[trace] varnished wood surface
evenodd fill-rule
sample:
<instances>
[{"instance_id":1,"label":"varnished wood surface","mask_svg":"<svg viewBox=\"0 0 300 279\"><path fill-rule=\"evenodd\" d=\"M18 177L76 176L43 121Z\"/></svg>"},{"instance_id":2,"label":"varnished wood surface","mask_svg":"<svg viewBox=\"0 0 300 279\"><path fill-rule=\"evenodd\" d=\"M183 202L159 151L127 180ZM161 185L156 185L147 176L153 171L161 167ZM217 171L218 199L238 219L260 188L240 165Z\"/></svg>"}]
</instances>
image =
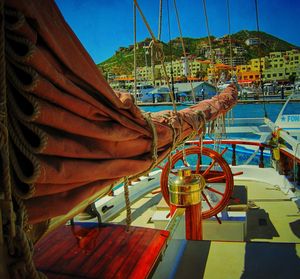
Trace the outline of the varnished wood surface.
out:
<instances>
[{"instance_id":1,"label":"varnished wood surface","mask_svg":"<svg viewBox=\"0 0 300 279\"><path fill-rule=\"evenodd\" d=\"M35 246L34 261L38 269L46 274L50 278L61 279L78 278L146 278L151 274L152 270L164 249L170 232L165 231L138 227L131 227L129 231L126 231L126 226L120 225L111 225L104 224L99 227L94 225L84 227L77 225L73 226L64 226L53 232L43 239Z\"/></svg>"}]
</instances>

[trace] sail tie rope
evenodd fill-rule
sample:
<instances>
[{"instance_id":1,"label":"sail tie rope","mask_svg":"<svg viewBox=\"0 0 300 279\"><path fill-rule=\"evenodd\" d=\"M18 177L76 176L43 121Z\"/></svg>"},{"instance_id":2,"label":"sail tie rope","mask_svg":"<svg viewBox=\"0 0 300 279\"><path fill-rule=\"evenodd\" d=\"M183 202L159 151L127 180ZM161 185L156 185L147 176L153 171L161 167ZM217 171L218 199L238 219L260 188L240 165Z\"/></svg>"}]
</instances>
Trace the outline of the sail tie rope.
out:
<instances>
[{"instance_id":1,"label":"sail tie rope","mask_svg":"<svg viewBox=\"0 0 300 279\"><path fill-rule=\"evenodd\" d=\"M148 169L145 171L136 175L129 177L125 177L124 180L124 192L126 208L126 220L127 230L129 230L129 227L131 223L131 205L129 195L129 187L130 181L131 181L141 176L148 174L153 168L157 163L158 156L157 152L158 152L157 144L158 142L158 138L156 129L151 117L151 113L143 113L143 115L148 125L151 129L152 134L151 155L152 162Z\"/></svg>"},{"instance_id":2,"label":"sail tie rope","mask_svg":"<svg viewBox=\"0 0 300 279\"><path fill-rule=\"evenodd\" d=\"M126 229L128 232L132 221L131 209L131 205L129 195L129 182L128 177L125 177L124 180L124 193L126 209Z\"/></svg>"}]
</instances>

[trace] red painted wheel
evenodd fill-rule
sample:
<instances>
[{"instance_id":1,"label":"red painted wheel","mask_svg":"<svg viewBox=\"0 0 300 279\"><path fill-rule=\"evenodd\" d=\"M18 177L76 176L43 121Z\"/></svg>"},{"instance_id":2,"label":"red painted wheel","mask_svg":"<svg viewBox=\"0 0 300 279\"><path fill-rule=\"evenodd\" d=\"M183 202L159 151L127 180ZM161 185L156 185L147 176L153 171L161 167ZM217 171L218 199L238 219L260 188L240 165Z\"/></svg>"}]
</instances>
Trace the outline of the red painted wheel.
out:
<instances>
[{"instance_id":1,"label":"red painted wheel","mask_svg":"<svg viewBox=\"0 0 300 279\"><path fill-rule=\"evenodd\" d=\"M226 150L221 155L215 151L205 147L202 148L202 154L200 155L201 150L200 150L199 146L194 146L180 151L173 155L171 161L171 166L169 169L169 161L162 170L161 179L161 188L163 196L167 203L169 204L169 196L168 181L177 175L176 171L172 170L182 167L187 167L191 168L193 173L202 175L206 182L205 188L202 192L202 218L208 218L215 216L225 208L232 194L234 185L233 180L233 175L228 164L222 156Z\"/></svg>"}]
</instances>

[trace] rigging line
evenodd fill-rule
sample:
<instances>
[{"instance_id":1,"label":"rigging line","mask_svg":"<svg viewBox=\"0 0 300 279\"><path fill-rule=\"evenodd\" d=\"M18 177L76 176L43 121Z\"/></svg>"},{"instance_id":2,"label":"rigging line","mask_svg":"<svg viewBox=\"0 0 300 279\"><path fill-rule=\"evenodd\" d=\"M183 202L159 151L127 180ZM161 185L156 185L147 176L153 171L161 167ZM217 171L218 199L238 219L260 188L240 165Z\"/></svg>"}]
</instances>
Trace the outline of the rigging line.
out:
<instances>
[{"instance_id":1,"label":"rigging line","mask_svg":"<svg viewBox=\"0 0 300 279\"><path fill-rule=\"evenodd\" d=\"M208 18L206 6L206 0L203 0L203 6L205 18L207 32L208 34L208 39L210 51L210 65L212 66L213 82L216 87L215 71L213 55L211 39L210 31L209 29Z\"/></svg>"},{"instance_id":2,"label":"rigging line","mask_svg":"<svg viewBox=\"0 0 300 279\"><path fill-rule=\"evenodd\" d=\"M153 42L155 44L159 47L160 53L160 59L164 74L170 94L171 102L172 100L173 110L176 114L177 112L177 110L174 98L169 80L164 60L164 55L162 46L159 44L152 31L140 7L137 2L137 0L134 0L134 2L150 34Z\"/></svg>"},{"instance_id":3,"label":"rigging line","mask_svg":"<svg viewBox=\"0 0 300 279\"><path fill-rule=\"evenodd\" d=\"M227 8L228 24L228 33L229 39L230 55L230 61L231 71L231 75L232 77L233 69L233 62L232 45L231 29L230 12L230 4L229 2L230 0L225 1L227 2Z\"/></svg>"},{"instance_id":4,"label":"rigging line","mask_svg":"<svg viewBox=\"0 0 300 279\"><path fill-rule=\"evenodd\" d=\"M144 15L138 3L137 4L137 0L133 0L137 9L138 9L143 20L149 33L150 33L151 37L154 41L157 41L153 32L151 29L151 28Z\"/></svg>"},{"instance_id":5,"label":"rigging line","mask_svg":"<svg viewBox=\"0 0 300 279\"><path fill-rule=\"evenodd\" d=\"M259 42L258 48L259 60L259 64L260 82L261 89L262 91L263 99L264 117L266 118L268 117L267 114L265 103L264 86L263 87L262 77L262 73L261 56L261 38L259 24L258 4L258 2L259 1L255 0L255 4L256 18L256 25L258 34Z\"/></svg>"},{"instance_id":6,"label":"rigging line","mask_svg":"<svg viewBox=\"0 0 300 279\"><path fill-rule=\"evenodd\" d=\"M136 6L134 2L133 3L133 14L134 18L133 22L134 28L134 102L136 105L137 101L137 66L136 51L136 47L137 43L136 38Z\"/></svg>"},{"instance_id":7,"label":"rigging line","mask_svg":"<svg viewBox=\"0 0 300 279\"><path fill-rule=\"evenodd\" d=\"M188 69L188 73L186 74L190 74L190 68L189 61L187 59L187 55L183 38L182 33L180 21L179 15L177 7L176 0L174 0L174 6L176 14L177 24L178 22L178 27L180 35L180 38L183 50L183 53L185 60L184 62L186 63L187 62ZM192 83L191 79L189 82L190 82L192 93L193 100L194 104L196 102L194 89Z\"/></svg>"},{"instance_id":8,"label":"rigging line","mask_svg":"<svg viewBox=\"0 0 300 279\"><path fill-rule=\"evenodd\" d=\"M170 58L171 68L171 82L172 90L171 95L172 95L174 100L176 101L175 98L175 91L174 84L173 67L173 52L172 48L171 33L170 23L169 6L169 0L167 0L167 10L168 26L169 43L169 48L171 59Z\"/></svg>"},{"instance_id":9,"label":"rigging line","mask_svg":"<svg viewBox=\"0 0 300 279\"><path fill-rule=\"evenodd\" d=\"M159 41L161 40L161 36L162 22L162 4L163 0L160 0L159 7L159 14L158 29L158 35L157 37Z\"/></svg>"}]
</instances>

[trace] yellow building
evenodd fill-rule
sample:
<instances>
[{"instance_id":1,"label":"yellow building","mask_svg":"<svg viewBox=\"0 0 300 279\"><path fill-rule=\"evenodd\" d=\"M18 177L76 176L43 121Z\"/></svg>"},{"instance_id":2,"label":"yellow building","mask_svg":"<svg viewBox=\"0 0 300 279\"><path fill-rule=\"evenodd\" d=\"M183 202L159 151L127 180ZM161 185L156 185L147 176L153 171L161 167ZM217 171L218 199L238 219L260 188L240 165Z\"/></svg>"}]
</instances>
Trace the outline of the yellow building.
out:
<instances>
[{"instance_id":1,"label":"yellow building","mask_svg":"<svg viewBox=\"0 0 300 279\"><path fill-rule=\"evenodd\" d=\"M290 75L296 74L298 70L300 63L300 54L298 50L290 50L292 51L278 52L271 52L268 56L260 58L251 59L248 65L240 65L236 66L237 75L239 80L259 81L260 77L260 65L262 72L262 77L263 81L267 82L278 81L288 81Z\"/></svg>"},{"instance_id":2,"label":"yellow building","mask_svg":"<svg viewBox=\"0 0 300 279\"><path fill-rule=\"evenodd\" d=\"M137 79L144 81L153 81L153 73L155 78L155 84L160 84L165 82L165 76L164 71L162 65L158 64L160 65L155 65L154 70L154 74L152 68L153 67L137 67ZM196 59L188 59L188 66L189 70L187 78L196 78L201 73L206 73L209 65L209 61L204 61ZM177 60L170 62L165 62L165 66L167 74L170 78L173 70L173 76L175 80L179 80L182 76L183 77L185 72L184 67L184 62L181 60Z\"/></svg>"},{"instance_id":3,"label":"yellow building","mask_svg":"<svg viewBox=\"0 0 300 279\"><path fill-rule=\"evenodd\" d=\"M300 64L300 54L299 50L289 50L291 51L279 52L271 52L269 55L268 60L268 64L263 73L263 80L266 81L288 81L290 76L292 75L296 75Z\"/></svg>"},{"instance_id":4,"label":"yellow building","mask_svg":"<svg viewBox=\"0 0 300 279\"><path fill-rule=\"evenodd\" d=\"M250 68L251 66L250 70L252 71L256 71L259 72L260 70L260 68L261 66L261 70L264 71L266 67L267 63L267 59L264 57L260 58L255 58L250 60Z\"/></svg>"},{"instance_id":5,"label":"yellow building","mask_svg":"<svg viewBox=\"0 0 300 279\"><path fill-rule=\"evenodd\" d=\"M238 75L238 80L241 82L256 82L260 80L260 75L259 71L246 71L244 72L240 72Z\"/></svg>"}]
</instances>

